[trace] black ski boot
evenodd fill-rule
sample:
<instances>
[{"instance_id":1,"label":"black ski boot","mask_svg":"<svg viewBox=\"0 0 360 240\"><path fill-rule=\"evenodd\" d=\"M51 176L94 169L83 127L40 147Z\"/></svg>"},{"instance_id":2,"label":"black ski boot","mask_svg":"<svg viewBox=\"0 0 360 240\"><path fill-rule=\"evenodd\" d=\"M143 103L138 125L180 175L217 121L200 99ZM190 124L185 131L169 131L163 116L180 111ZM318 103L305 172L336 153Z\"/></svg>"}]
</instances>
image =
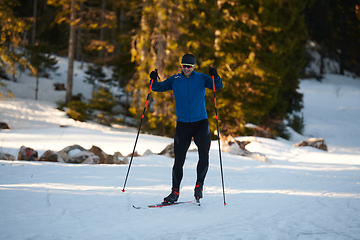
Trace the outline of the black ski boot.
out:
<instances>
[{"instance_id":1,"label":"black ski boot","mask_svg":"<svg viewBox=\"0 0 360 240\"><path fill-rule=\"evenodd\" d=\"M203 197L202 193L203 191L203 183L197 182L196 183L194 191L194 195L196 200L199 201L199 199Z\"/></svg>"},{"instance_id":2,"label":"black ski boot","mask_svg":"<svg viewBox=\"0 0 360 240\"><path fill-rule=\"evenodd\" d=\"M173 203L177 201L179 197L179 190L178 188L174 188L173 186L172 191L168 196L164 198L164 203Z\"/></svg>"}]
</instances>

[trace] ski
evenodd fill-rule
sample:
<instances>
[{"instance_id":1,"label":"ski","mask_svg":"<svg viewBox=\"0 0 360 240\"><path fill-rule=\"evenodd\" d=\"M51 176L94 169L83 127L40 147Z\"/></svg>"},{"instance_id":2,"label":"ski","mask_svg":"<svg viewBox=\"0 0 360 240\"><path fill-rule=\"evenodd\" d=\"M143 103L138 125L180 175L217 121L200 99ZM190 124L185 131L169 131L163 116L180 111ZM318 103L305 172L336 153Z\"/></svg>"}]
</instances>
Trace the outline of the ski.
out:
<instances>
[{"instance_id":1,"label":"ski","mask_svg":"<svg viewBox=\"0 0 360 240\"><path fill-rule=\"evenodd\" d=\"M169 203L164 202L157 204L149 205L146 207L139 207L134 205L132 206L136 209L156 208L161 208L163 207L176 205L183 204L187 204L194 203L196 202L198 206L200 206L200 202L196 201L181 201L183 202L179 202Z\"/></svg>"}]
</instances>

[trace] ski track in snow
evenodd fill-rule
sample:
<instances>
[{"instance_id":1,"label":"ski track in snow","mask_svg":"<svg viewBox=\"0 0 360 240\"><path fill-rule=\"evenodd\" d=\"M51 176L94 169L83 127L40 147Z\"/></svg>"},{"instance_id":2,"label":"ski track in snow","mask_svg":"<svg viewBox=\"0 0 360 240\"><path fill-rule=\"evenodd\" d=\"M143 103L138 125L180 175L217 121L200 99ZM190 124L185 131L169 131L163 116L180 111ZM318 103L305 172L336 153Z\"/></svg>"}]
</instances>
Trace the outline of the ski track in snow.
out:
<instances>
[{"instance_id":1,"label":"ski track in snow","mask_svg":"<svg viewBox=\"0 0 360 240\"><path fill-rule=\"evenodd\" d=\"M238 168L225 170L226 196L228 206L223 206L218 166L212 165L209 171L205 189L205 197L200 208L196 205L172 206L160 209L133 209L130 205L146 205L159 202L169 191L169 171L171 164L166 165L167 157L158 157L166 164L162 167L153 164L155 156L136 158L125 193L120 192L127 166L87 165L71 165L52 163L41 163L1 161L1 181L0 190L6 198L2 197L1 205L7 216L1 218L1 231L9 234L5 239L18 239L25 235L24 239L117 239L305 239L356 239L359 234L360 219L358 213L360 209L359 174L360 166L323 164L314 166L310 163L292 163L289 168L284 168L281 160L269 165L224 153L224 159L232 159L227 164ZM192 180L195 176L194 167L196 160L196 153L192 153L188 156L180 200L192 200ZM11 233L8 228L19 224L24 227ZM211 150L211 159L217 155L216 150Z\"/></svg>"}]
</instances>

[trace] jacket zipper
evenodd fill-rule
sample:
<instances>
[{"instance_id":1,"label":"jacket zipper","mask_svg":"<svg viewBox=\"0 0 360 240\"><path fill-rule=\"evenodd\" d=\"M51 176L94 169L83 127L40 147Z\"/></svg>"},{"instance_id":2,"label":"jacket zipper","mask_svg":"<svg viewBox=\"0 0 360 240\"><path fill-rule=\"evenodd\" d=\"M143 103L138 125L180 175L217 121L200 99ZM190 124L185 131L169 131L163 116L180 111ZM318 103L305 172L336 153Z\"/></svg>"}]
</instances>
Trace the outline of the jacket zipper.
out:
<instances>
[{"instance_id":1,"label":"jacket zipper","mask_svg":"<svg viewBox=\"0 0 360 240\"><path fill-rule=\"evenodd\" d=\"M191 122L190 111L190 91L189 88L190 90L189 85L189 80L190 82L189 78L187 78L188 88L188 104L189 118L189 122Z\"/></svg>"}]
</instances>

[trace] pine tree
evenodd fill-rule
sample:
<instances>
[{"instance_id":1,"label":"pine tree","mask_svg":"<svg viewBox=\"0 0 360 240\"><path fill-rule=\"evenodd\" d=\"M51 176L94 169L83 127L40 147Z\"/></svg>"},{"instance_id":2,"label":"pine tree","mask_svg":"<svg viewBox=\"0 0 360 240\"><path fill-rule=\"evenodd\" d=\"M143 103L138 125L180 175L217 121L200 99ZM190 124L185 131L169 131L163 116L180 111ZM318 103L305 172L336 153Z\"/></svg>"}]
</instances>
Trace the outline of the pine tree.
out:
<instances>
[{"instance_id":1,"label":"pine tree","mask_svg":"<svg viewBox=\"0 0 360 240\"><path fill-rule=\"evenodd\" d=\"M88 69L84 73L88 76L85 76L84 82L86 82L92 85L93 85L93 93L95 92L96 86L96 82L103 83L107 82L106 75L103 70L102 66L98 65L88 65Z\"/></svg>"},{"instance_id":2,"label":"pine tree","mask_svg":"<svg viewBox=\"0 0 360 240\"><path fill-rule=\"evenodd\" d=\"M274 1L225 1L221 6L223 24L219 29L217 34L218 50L216 54L222 61L219 73L225 79L224 90L220 91L219 104L220 117L223 123L223 129L231 133L241 133L244 122L250 122L260 125L269 123L269 119L279 120L283 119L287 112L301 108L301 94L295 93L298 86L298 72L304 63L305 51L304 46L307 34L303 22L302 11L306 5L306 1ZM290 99L288 103L282 104Z\"/></svg>"},{"instance_id":3,"label":"pine tree","mask_svg":"<svg viewBox=\"0 0 360 240\"><path fill-rule=\"evenodd\" d=\"M113 25L115 18L112 11L105 11L106 1L104 0L100 1L91 1L96 7L85 6L86 0L48 0L48 4L63 8L58 14L56 21L59 24L63 22L69 23L69 41L68 50L69 64L68 69L66 101L68 103L72 96L73 63L75 58L75 46L80 45L75 43L77 38L76 33L76 29L80 27L87 30L102 29ZM108 41L98 40L95 37L91 36L86 44L86 48L91 51L94 50L97 52L103 49L107 49L107 52L113 52L113 46ZM101 25L97 22L102 18L99 16L103 16L103 24ZM90 59L94 62L104 62L98 59ZM105 3L103 10L101 7L101 2ZM83 10L83 11L78 14L78 10ZM77 40L82 42L83 38ZM100 6L96 5L100 2ZM80 17L76 16L80 14ZM82 36L84 34L82 30Z\"/></svg>"},{"instance_id":4,"label":"pine tree","mask_svg":"<svg viewBox=\"0 0 360 240\"><path fill-rule=\"evenodd\" d=\"M40 44L38 45L30 45L26 46L26 55L25 53L26 58L29 62L29 68L31 69L32 73L36 78L35 99L36 100L38 99L38 95L39 77L46 74L50 71L51 72L55 72L59 67L56 66L57 62L56 58L53 56L51 56L51 48L46 45Z\"/></svg>"},{"instance_id":5,"label":"pine tree","mask_svg":"<svg viewBox=\"0 0 360 240\"><path fill-rule=\"evenodd\" d=\"M159 1L145 1L142 10L140 27L133 39L132 57L138 66L134 81L130 84L135 95L132 110L133 114L140 114L141 105L144 101L139 96L145 98L149 85L148 73L156 67L162 73L161 78L166 78L180 70L174 63L179 63L182 55L186 53L192 53L197 57L198 71L206 73L210 63L214 64L223 80L225 88L218 92L218 106L220 123L223 129L229 133L241 133L243 129L243 124L249 122L260 124L267 124L273 121L281 121L287 113L301 109L301 94L297 93L298 83L298 73L304 62L305 53L304 49L307 33L303 23L302 11L310 1L282 1L278 0L266 1L249 0L245 1L184 1L180 1L175 4ZM161 128L161 133L172 134L168 130L174 128L174 120L175 110L171 93L154 93L153 113L147 115L150 124L145 125L148 129ZM206 96L209 118L214 117L214 110L212 92L208 91ZM210 121L211 130L215 129L214 121Z\"/></svg>"},{"instance_id":6,"label":"pine tree","mask_svg":"<svg viewBox=\"0 0 360 240\"><path fill-rule=\"evenodd\" d=\"M88 62L104 65L107 65L114 57L114 51L115 47L112 40L118 37L112 34L112 30L117 27L116 23L117 19L115 13L116 5L119 1L111 0L77 0L78 2L77 11L78 17L76 22L77 28L77 53L76 53L78 60L82 59Z\"/></svg>"},{"instance_id":7,"label":"pine tree","mask_svg":"<svg viewBox=\"0 0 360 240\"><path fill-rule=\"evenodd\" d=\"M115 99L109 89L105 87L101 87L98 91L93 94L93 98L91 99L90 100L88 106L93 109L99 110L101 112L97 115L97 119L98 119L100 123L108 125L112 124L111 123L111 110L116 104Z\"/></svg>"},{"instance_id":8,"label":"pine tree","mask_svg":"<svg viewBox=\"0 0 360 240\"><path fill-rule=\"evenodd\" d=\"M360 74L360 51L359 47L360 43L360 25L356 13L357 9L355 8L360 5L359 0L348 0L346 1L334 0L330 2L331 15L332 33L332 40L329 44L333 54L338 56L338 60L340 64L339 74L345 74L345 70L349 70L358 74Z\"/></svg>"},{"instance_id":9,"label":"pine tree","mask_svg":"<svg viewBox=\"0 0 360 240\"><path fill-rule=\"evenodd\" d=\"M73 79L73 72L75 56L76 35L76 27L75 23L76 19L76 10L75 8L76 0L71 0L70 15L70 28L69 39L68 60L68 67L67 78L66 99L66 103L70 102L72 97Z\"/></svg>"},{"instance_id":10,"label":"pine tree","mask_svg":"<svg viewBox=\"0 0 360 240\"><path fill-rule=\"evenodd\" d=\"M342 1L338 0L318 0L306 10L307 18L306 20L307 26L311 40L317 42L320 46L320 53L322 57L320 69L323 70L323 58L325 57L333 59L338 62L340 67L337 71L341 74L344 74L346 70L354 72L360 76L360 52L359 48L360 40L359 10L360 2L357 0ZM323 71L320 72L322 75Z\"/></svg>"},{"instance_id":11,"label":"pine tree","mask_svg":"<svg viewBox=\"0 0 360 240\"><path fill-rule=\"evenodd\" d=\"M292 1L291 4L283 4L281 14L277 15L278 19L286 19L286 15L290 16L290 21L284 25L283 31L279 32L280 39L289 39L282 44L283 49L282 56L282 62L280 66L283 68L283 73L280 79L281 83L278 89L278 94L275 102L268 114L264 116L263 121L265 123L269 120L275 121L276 125L282 124L282 120L293 113L301 111L302 107L302 93L297 92L299 85L299 74L301 69L305 64L306 51L305 47L308 39L307 31L304 20L305 16L303 13L307 3L304 1ZM276 130L277 127L270 123L266 124ZM275 131L276 134L281 135L281 132Z\"/></svg>"},{"instance_id":12,"label":"pine tree","mask_svg":"<svg viewBox=\"0 0 360 240\"><path fill-rule=\"evenodd\" d=\"M26 59L23 59L21 54L16 53L16 49L23 44L23 40L20 34L31 26L23 19L15 16L13 9L20 5L18 1L14 0L0 0L0 67L2 67L15 76L16 74L15 68L16 64L20 64L26 67Z\"/></svg>"},{"instance_id":13,"label":"pine tree","mask_svg":"<svg viewBox=\"0 0 360 240\"><path fill-rule=\"evenodd\" d=\"M214 37L215 27L211 24L217 21L217 17L214 13L218 12L216 1L178 1L174 2L161 0L163 1L144 1L141 7L141 19L138 30L133 38L132 45L132 59L137 65L137 70L132 81L128 85L128 90L133 92L133 96L134 101L130 110L134 115L140 116L140 106L144 104L150 81L149 74L153 69L158 69L159 75L162 80L181 71L180 62L182 56L186 53L192 53L197 57L198 71L207 73L210 64L214 62L213 58L214 52L213 48L215 36ZM148 112L146 116L148 120L143 126L149 130L156 130L155 132L159 134L164 134L172 136L174 133L176 122L175 104L172 91L162 93L152 93L151 111ZM209 89L208 94L212 94Z\"/></svg>"},{"instance_id":14,"label":"pine tree","mask_svg":"<svg viewBox=\"0 0 360 240\"><path fill-rule=\"evenodd\" d=\"M321 57L320 62L320 70L319 74L322 75L324 72L324 58L326 57L326 53L329 52L329 42L332 41L331 36L332 31L330 17L330 0L317 0L313 5L309 6L306 10L306 17L305 21L311 40L316 42L320 46L319 53Z\"/></svg>"},{"instance_id":15,"label":"pine tree","mask_svg":"<svg viewBox=\"0 0 360 240\"><path fill-rule=\"evenodd\" d=\"M68 103L70 102L72 97L73 79L73 68L75 56L76 36L76 31L78 19L76 19L77 8L78 8L77 4L77 0L48 0L48 5L53 5L57 7L63 7L62 11L59 12L56 21L57 23L61 23L66 20L69 25L68 51L68 63L67 80L66 95L65 102ZM70 18L67 18L67 15L70 15Z\"/></svg>"},{"instance_id":16,"label":"pine tree","mask_svg":"<svg viewBox=\"0 0 360 240\"><path fill-rule=\"evenodd\" d=\"M102 87L96 92L95 92L92 99L90 99L89 103L89 107L99 110L103 112L111 112L111 108L116 105L115 100L115 99L112 95L111 91L107 88L106 87Z\"/></svg>"},{"instance_id":17,"label":"pine tree","mask_svg":"<svg viewBox=\"0 0 360 240\"><path fill-rule=\"evenodd\" d=\"M180 19L177 13L178 6L175 2L160 0L162 1L143 1L141 6L141 19L136 33L132 40L132 59L137 65L136 72L132 80L129 82L127 90L133 93L133 100L132 107L128 110L135 116L140 117L140 106L144 106L150 81L149 74L152 70L157 69L161 78L163 79L175 73L174 69L180 66L173 64L179 62L178 54L171 54L170 50L176 49L176 37L177 31L176 27ZM160 95L154 92L153 97L154 102L151 104L150 111L147 111L146 116L147 121L143 123L144 128L152 130L156 129L158 134L162 134L174 132L175 120L175 107L173 95L169 91ZM135 14L138 6L135 6L134 12Z\"/></svg>"}]
</instances>

